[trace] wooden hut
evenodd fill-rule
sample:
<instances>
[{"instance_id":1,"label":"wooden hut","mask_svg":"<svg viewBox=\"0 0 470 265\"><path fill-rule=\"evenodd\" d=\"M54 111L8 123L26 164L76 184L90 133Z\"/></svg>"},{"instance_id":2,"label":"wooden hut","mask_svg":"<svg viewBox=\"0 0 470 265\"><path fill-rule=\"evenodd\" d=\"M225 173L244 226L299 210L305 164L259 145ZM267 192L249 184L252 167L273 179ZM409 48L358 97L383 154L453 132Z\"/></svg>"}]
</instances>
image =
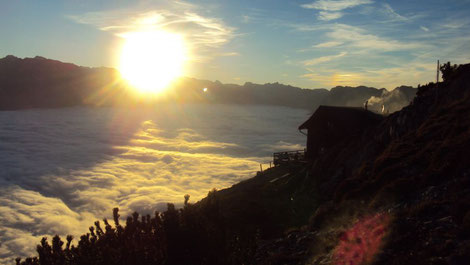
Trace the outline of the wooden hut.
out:
<instances>
[{"instance_id":1,"label":"wooden hut","mask_svg":"<svg viewBox=\"0 0 470 265\"><path fill-rule=\"evenodd\" d=\"M305 156L307 160L310 160L323 152L337 143L353 135L360 133L365 129L378 123L383 119L383 116L369 111L362 108L351 107L319 106L318 108L309 119L299 126L298 130L308 130L306 152Z\"/></svg>"}]
</instances>

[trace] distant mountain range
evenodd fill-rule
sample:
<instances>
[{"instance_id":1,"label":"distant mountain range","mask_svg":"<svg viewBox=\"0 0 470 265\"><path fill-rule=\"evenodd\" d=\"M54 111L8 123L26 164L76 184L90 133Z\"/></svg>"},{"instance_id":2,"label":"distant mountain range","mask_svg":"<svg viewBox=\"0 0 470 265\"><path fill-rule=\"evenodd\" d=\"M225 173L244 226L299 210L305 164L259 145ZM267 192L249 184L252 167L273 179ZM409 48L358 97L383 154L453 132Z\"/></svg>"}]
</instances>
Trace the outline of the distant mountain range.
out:
<instances>
[{"instance_id":1,"label":"distant mountain range","mask_svg":"<svg viewBox=\"0 0 470 265\"><path fill-rule=\"evenodd\" d=\"M402 86L390 91L383 88L379 89L365 86L349 87L338 86L331 89L304 89L278 83L256 84L248 82L243 85L229 84L183 77L177 80L163 97L156 100L149 101L137 96L120 77L119 71L112 68L90 68L39 57L21 59L14 56L8 55L0 60L0 110L9 110L33 108L53 108L85 105L94 106L115 106L162 102L199 103L236 104L253 104L274 105L315 110L320 105L345 106L361 106L368 99L370 109L380 111L383 105L391 112L396 111L409 104L416 94L416 88Z\"/></svg>"}]
</instances>

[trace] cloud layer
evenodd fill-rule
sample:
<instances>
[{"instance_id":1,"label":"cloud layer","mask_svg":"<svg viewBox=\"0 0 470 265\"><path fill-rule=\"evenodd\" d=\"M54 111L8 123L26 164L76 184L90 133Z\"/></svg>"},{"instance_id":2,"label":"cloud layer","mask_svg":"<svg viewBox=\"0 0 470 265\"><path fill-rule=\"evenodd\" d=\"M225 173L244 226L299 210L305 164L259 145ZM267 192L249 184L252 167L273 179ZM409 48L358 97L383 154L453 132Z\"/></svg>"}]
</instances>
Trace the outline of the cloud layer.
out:
<instances>
[{"instance_id":1,"label":"cloud layer","mask_svg":"<svg viewBox=\"0 0 470 265\"><path fill-rule=\"evenodd\" d=\"M164 208L167 202L182 203L184 194L191 194L191 203L200 200L212 188L224 188L251 176L259 169L259 163L267 163L271 158L272 151L302 149L305 139L295 128L308 117L308 111L277 107L214 105L210 106L188 105L183 106L167 105L154 110L104 109L75 108L52 110L37 110L0 113L0 187L0 222L2 227L0 234L0 264L12 264L12 258L34 254L35 246L42 236L83 234L94 220L111 216L111 208L119 206L124 216L134 211L145 213Z\"/></svg>"},{"instance_id":2,"label":"cloud layer","mask_svg":"<svg viewBox=\"0 0 470 265\"><path fill-rule=\"evenodd\" d=\"M319 10L318 17L319 20L326 21L334 20L343 17L343 10L354 7L367 4L371 4L374 2L370 0L318 0L308 4L307 3L300 6L307 9L312 9ZM387 7L391 8L388 4Z\"/></svg>"}]
</instances>

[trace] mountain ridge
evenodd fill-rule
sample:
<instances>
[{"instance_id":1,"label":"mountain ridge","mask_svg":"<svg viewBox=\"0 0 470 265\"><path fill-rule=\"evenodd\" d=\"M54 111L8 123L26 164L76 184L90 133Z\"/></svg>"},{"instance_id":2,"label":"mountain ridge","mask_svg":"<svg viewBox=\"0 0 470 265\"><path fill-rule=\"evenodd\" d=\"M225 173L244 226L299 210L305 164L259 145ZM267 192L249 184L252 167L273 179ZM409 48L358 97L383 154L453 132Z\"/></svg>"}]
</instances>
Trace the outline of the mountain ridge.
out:
<instances>
[{"instance_id":1,"label":"mountain ridge","mask_svg":"<svg viewBox=\"0 0 470 265\"><path fill-rule=\"evenodd\" d=\"M195 78L183 77L176 80L168 91L160 98L149 101L137 95L121 77L118 71L113 68L101 67L91 68L49 59L39 56L21 59L12 55L0 59L0 110L9 110L35 108L50 108L82 105L87 106L120 106L152 104L156 102L249 104L274 105L314 110L320 105L351 106L362 106L365 101L369 100L369 109L380 112L383 104L391 112L397 111L410 102L414 96L417 88L408 87L408 93L404 93L400 87L390 91L363 86L353 87L337 86L330 89L315 89L301 88L276 82L263 84L257 84L250 82L246 82L242 85L232 84L224 84L219 81L200 80ZM207 87L207 91L202 90Z\"/></svg>"}]
</instances>

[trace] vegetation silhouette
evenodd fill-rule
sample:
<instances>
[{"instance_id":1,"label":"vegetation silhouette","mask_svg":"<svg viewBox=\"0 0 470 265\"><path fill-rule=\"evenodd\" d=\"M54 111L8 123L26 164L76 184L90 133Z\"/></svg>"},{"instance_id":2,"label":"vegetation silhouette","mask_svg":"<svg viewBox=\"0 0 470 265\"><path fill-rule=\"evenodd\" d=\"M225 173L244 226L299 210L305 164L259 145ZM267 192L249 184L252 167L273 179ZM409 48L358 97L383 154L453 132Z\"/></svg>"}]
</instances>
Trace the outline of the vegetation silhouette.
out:
<instances>
[{"instance_id":1,"label":"vegetation silhouette","mask_svg":"<svg viewBox=\"0 0 470 265\"><path fill-rule=\"evenodd\" d=\"M255 252L255 234L230 230L224 223L221 212L216 190L210 191L204 204L198 206L188 203L189 195L185 195L185 206L181 209L177 209L174 205L169 203L165 212L155 212L153 216L147 215L141 216L136 212L127 218L125 226L120 224L118 207L113 209L113 225L106 219L101 222L97 221L89 228L89 232L81 236L77 245L72 244L73 237L68 235L65 242L57 235L52 238L52 245L48 242L47 238L43 238L37 248L38 256L23 260L16 258L16 265L72 265L145 264L166 264L170 265L183 264L248 264Z\"/></svg>"},{"instance_id":2,"label":"vegetation silhouette","mask_svg":"<svg viewBox=\"0 0 470 265\"><path fill-rule=\"evenodd\" d=\"M442 74L442 78L444 82L449 81L455 74L456 73L459 66L455 64L453 65L452 66L450 62L448 62L440 66L440 70Z\"/></svg>"}]
</instances>

